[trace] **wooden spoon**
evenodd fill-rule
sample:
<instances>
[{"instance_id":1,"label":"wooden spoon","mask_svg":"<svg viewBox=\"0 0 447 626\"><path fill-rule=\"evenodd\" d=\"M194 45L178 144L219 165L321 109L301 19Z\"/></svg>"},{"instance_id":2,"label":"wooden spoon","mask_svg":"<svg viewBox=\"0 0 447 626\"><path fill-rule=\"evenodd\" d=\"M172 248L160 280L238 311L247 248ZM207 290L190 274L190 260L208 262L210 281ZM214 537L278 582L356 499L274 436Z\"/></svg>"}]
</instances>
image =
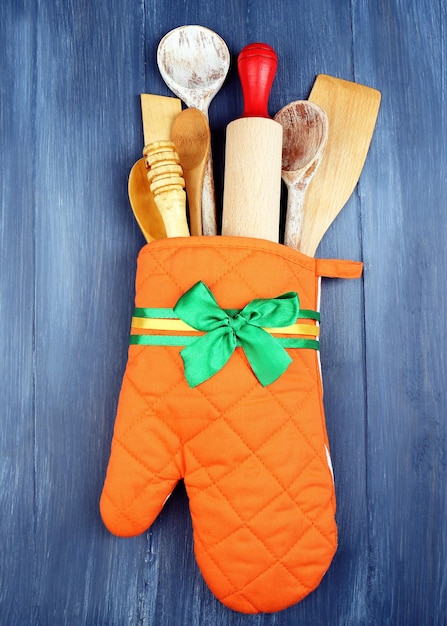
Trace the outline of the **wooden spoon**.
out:
<instances>
[{"instance_id":1,"label":"wooden spoon","mask_svg":"<svg viewBox=\"0 0 447 626\"><path fill-rule=\"evenodd\" d=\"M130 203L136 220L147 242L149 242L166 237L166 230L158 208L155 202L153 194L150 189L149 182L147 178L147 171L144 158L141 158L135 163L130 172L128 184L128 191Z\"/></svg>"},{"instance_id":2,"label":"wooden spoon","mask_svg":"<svg viewBox=\"0 0 447 626\"><path fill-rule=\"evenodd\" d=\"M307 101L297 100L285 106L273 118L283 126L282 171L282 178L288 188L288 197L284 242L287 246L300 250L304 198L308 186L319 165L327 143L328 135L328 122L326 113L317 105Z\"/></svg>"},{"instance_id":3,"label":"wooden spoon","mask_svg":"<svg viewBox=\"0 0 447 626\"><path fill-rule=\"evenodd\" d=\"M208 111L210 103L223 84L230 66L230 53L223 39L210 29L196 25L180 26L168 32L160 41L157 52L157 61L160 72L167 86L189 107L198 108L208 118ZM213 235L217 234L216 210L211 150L209 150L204 179L202 198L202 212L203 234L208 235Z\"/></svg>"},{"instance_id":4,"label":"wooden spoon","mask_svg":"<svg viewBox=\"0 0 447 626\"><path fill-rule=\"evenodd\" d=\"M321 74L317 76L308 100L321 106L327 113L330 131L326 149L317 172L308 188L304 203L304 212L300 251L313 256L323 236L351 195L359 179L368 151L374 130L382 94L377 90L360 84Z\"/></svg>"},{"instance_id":5,"label":"wooden spoon","mask_svg":"<svg viewBox=\"0 0 447 626\"><path fill-rule=\"evenodd\" d=\"M175 145L183 171L183 176L185 183L189 213L189 219L191 235L196 236L202 235L202 190L206 164L210 146L210 128L206 117L198 108L189 108L182 111L174 120L171 131L171 139Z\"/></svg>"}]
</instances>

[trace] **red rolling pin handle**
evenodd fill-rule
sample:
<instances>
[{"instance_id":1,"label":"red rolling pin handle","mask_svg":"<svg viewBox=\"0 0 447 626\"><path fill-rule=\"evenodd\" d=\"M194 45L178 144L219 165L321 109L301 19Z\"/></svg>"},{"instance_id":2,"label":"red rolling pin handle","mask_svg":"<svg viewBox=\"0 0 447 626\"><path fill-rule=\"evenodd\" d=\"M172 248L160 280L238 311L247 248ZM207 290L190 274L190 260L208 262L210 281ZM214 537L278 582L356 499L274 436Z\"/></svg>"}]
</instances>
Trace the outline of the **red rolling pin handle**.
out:
<instances>
[{"instance_id":1,"label":"red rolling pin handle","mask_svg":"<svg viewBox=\"0 0 447 626\"><path fill-rule=\"evenodd\" d=\"M244 103L243 113L240 117L260 117L269 118L268 107L268 102L278 63L278 59L275 51L268 44L260 43L252 43L243 48L238 57L238 71L242 88Z\"/></svg>"}]
</instances>

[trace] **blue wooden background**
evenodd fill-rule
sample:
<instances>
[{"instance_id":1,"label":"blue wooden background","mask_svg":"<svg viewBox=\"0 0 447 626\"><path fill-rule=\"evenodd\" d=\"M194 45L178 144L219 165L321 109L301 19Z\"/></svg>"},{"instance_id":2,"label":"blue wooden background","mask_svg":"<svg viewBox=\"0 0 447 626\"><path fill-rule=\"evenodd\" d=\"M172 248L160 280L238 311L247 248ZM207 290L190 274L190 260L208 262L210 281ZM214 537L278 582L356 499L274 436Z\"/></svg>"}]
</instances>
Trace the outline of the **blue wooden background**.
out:
<instances>
[{"instance_id":1,"label":"blue wooden background","mask_svg":"<svg viewBox=\"0 0 447 626\"><path fill-rule=\"evenodd\" d=\"M447 10L444 0L54 0L2 0L0 4L0 321L0 624L7 626L47 625L244 626L439 626L447 624L447 366L446 65ZM276 48L280 62L270 101L271 114L290 101L307 97L316 74L323 72L376 87L384 94L376 131L358 188L322 242L316 255L364 260L364 278L356 281L324 281L322 297L323 324L322 351L327 419L336 479L340 541L337 556L319 588L298 605L274 615L247 616L227 610L211 595L195 565L187 499L180 485L151 529L134 540L110 536L100 521L98 503L108 458L116 405L126 358L136 256L144 241L130 211L127 194L127 173L141 154L143 140L139 100L140 92L170 95L156 68L156 48L161 37L173 27L194 22L212 28L226 40L233 59L247 42L264 41ZM221 204L225 126L242 111L236 64L210 109L218 200Z\"/></svg>"}]
</instances>

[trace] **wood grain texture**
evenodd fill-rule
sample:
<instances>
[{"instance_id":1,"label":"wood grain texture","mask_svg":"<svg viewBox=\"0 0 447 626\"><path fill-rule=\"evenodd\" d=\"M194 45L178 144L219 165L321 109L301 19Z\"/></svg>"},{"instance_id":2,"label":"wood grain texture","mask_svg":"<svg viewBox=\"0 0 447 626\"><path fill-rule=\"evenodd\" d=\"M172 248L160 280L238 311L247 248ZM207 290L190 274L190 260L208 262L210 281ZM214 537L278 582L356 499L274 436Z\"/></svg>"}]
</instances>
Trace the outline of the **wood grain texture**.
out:
<instances>
[{"instance_id":1,"label":"wood grain texture","mask_svg":"<svg viewBox=\"0 0 447 626\"><path fill-rule=\"evenodd\" d=\"M368 422L367 450L368 458L369 549L370 553L368 610L381 624L445 624L447 612L447 590L445 584L445 559L447 543L447 423L445 419L447 366L445 353L447 309L445 274L447 269L445 208L447 152L445 120L445 32L446 16L444 3L421 3L408 2L405 13L390 5L386 10L357 8L356 21L366 26L356 36L372 54L366 59L363 51L357 56L356 77L360 81L367 72L386 94L379 130L367 169L359 188L365 264L365 310ZM393 310L397 327L390 335L384 331Z\"/></svg>"},{"instance_id":2,"label":"wood grain texture","mask_svg":"<svg viewBox=\"0 0 447 626\"><path fill-rule=\"evenodd\" d=\"M397 626L445 626L447 611L446 559L447 555L446 286L447 265L445 200L447 193L446 9L442 0L361 1L305 0L201 2L114 0L94 2L20 0L0 3L0 150L0 316L2 426L0 430L0 623L15 626L31 625L232 626ZM123 541L108 534L99 519L98 502L108 458L118 394L125 365L137 253L145 241L132 214L127 193L127 177L143 146L140 93L171 95L156 67L156 48L162 36L174 27L187 23L206 25L224 38L234 59L247 43L264 40L276 49L280 61L269 104L271 116L290 101L307 97L318 72L373 86L382 92L381 111L358 187L323 239L317 256L363 259L364 279L356 281L323 280L321 352L326 411L338 500L339 550L321 585L300 604L274 615L244 616L225 609L209 592L195 564L188 501L180 484L147 534ZM225 128L242 111L242 96L234 62L227 80L209 110L218 211L222 206Z\"/></svg>"},{"instance_id":3,"label":"wood grain texture","mask_svg":"<svg viewBox=\"0 0 447 626\"><path fill-rule=\"evenodd\" d=\"M129 174L128 189L129 201L131 205L135 219L139 226L141 231L147 242L166 237L166 230L162 219L150 188L148 179L145 159L141 158L133 165Z\"/></svg>"},{"instance_id":4,"label":"wood grain texture","mask_svg":"<svg viewBox=\"0 0 447 626\"><path fill-rule=\"evenodd\" d=\"M134 275L135 255L143 240L132 218L126 191L129 167L141 153L142 133L139 94L144 91L140 69L142 62L141 42L143 26L141 8L133 2L61 3L40 2L36 17L35 154L36 179L35 200L36 293L35 366L35 519L35 578L33 603L38 624L76 623L80 624L138 622L139 565L145 546L144 536L126 546L105 534L98 513L98 499L112 431L116 399L123 368Z\"/></svg>"},{"instance_id":5,"label":"wood grain texture","mask_svg":"<svg viewBox=\"0 0 447 626\"><path fill-rule=\"evenodd\" d=\"M322 238L350 197L359 180L373 135L380 104L381 95L379 91L352 81L348 81L325 75L318 75L309 95L309 100L323 108L328 116L328 121L331 131L321 164L312 180L304 200L303 215L302 242L299 248L301 252L313 257Z\"/></svg>"},{"instance_id":6,"label":"wood grain texture","mask_svg":"<svg viewBox=\"0 0 447 626\"><path fill-rule=\"evenodd\" d=\"M175 118L182 111L182 105L180 99L173 97L165 96L161 96L154 94L141 94L141 105L144 141L144 146L156 141L165 140L170 140L171 127Z\"/></svg>"},{"instance_id":7,"label":"wood grain texture","mask_svg":"<svg viewBox=\"0 0 447 626\"><path fill-rule=\"evenodd\" d=\"M18 110L32 111L34 94L34 70L33 53L35 49L34 3L17 2L14 9L3 3L0 8L0 64L2 76L0 83L0 139L1 161L0 190L0 344L2 355L0 370L1 425L0 432L0 542L0 622L15 624L24 623L33 616L33 597L29 590L33 588L35 563L34 504L34 445L35 433L34 394L35 388L33 347L35 326L34 281L35 266L33 193L34 169L32 162L24 165L24 147L27 140L32 143L33 134L33 115L17 115ZM3 36L3 27L7 23L8 36Z\"/></svg>"}]
</instances>

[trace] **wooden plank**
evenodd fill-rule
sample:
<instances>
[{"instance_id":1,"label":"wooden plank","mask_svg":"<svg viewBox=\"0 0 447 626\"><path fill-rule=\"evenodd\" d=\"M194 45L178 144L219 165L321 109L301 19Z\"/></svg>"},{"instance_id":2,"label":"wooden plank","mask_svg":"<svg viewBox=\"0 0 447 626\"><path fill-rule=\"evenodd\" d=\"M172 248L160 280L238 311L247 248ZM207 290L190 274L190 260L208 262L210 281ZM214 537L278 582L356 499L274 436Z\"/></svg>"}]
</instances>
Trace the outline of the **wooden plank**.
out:
<instances>
[{"instance_id":1,"label":"wooden plank","mask_svg":"<svg viewBox=\"0 0 447 626\"><path fill-rule=\"evenodd\" d=\"M0 7L0 66L1 70L0 131L1 174L0 179L0 347L1 351L0 370L1 423L0 434L0 622L6 624L31 624L33 613L33 597L35 590L35 539L33 533L34 491L34 417L33 413L34 369L33 342L35 308L33 303L35 283L33 198L35 170L33 158L34 149L33 132L34 60L36 47L34 20L36 13L36 2L26 1L15 3L2 3Z\"/></svg>"},{"instance_id":2,"label":"wooden plank","mask_svg":"<svg viewBox=\"0 0 447 626\"><path fill-rule=\"evenodd\" d=\"M445 4L441 1L421 2L409 0L404 9L394 2L384 7L358 2L354 22L356 79L372 81L385 94L378 129L360 184L363 248L366 265L365 280L366 379L368 398L368 451L369 585L368 610L373 622L379 624L444 624L447 613L445 575L447 525L446 456L447 424L445 419L447 366L445 355L447 307L445 280L447 270L445 200L447 191L446 170L447 165L445 68Z\"/></svg>"},{"instance_id":3,"label":"wooden plank","mask_svg":"<svg viewBox=\"0 0 447 626\"><path fill-rule=\"evenodd\" d=\"M133 2L110 1L95 3L41 3L37 19L36 152L36 214L35 233L36 261L36 500L37 622L43 624L118 624L139 622L139 571L145 557L146 537L125 542L107 533L99 516L99 498L105 473L119 389L125 363L134 284L135 258L144 241L133 218L127 195L127 175L142 149L140 94L143 90L142 23L141 6Z\"/></svg>"}]
</instances>

